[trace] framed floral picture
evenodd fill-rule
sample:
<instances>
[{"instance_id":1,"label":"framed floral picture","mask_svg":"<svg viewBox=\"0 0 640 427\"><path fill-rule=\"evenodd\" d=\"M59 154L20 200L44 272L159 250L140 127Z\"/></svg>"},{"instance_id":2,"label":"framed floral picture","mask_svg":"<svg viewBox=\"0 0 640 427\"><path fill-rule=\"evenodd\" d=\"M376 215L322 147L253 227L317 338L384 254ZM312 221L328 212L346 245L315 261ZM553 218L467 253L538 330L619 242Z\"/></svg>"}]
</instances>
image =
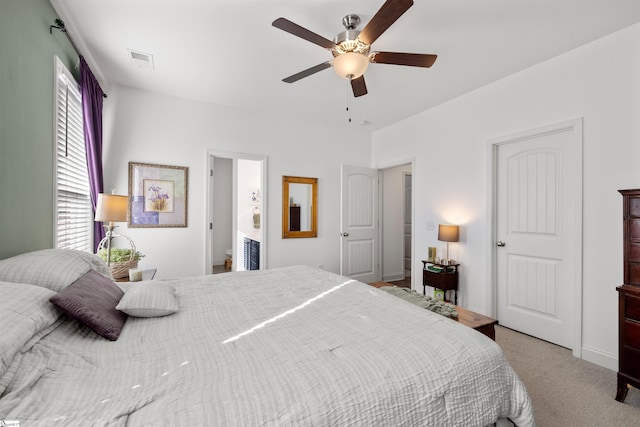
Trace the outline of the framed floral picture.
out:
<instances>
[{"instance_id":1,"label":"framed floral picture","mask_svg":"<svg viewBox=\"0 0 640 427\"><path fill-rule=\"evenodd\" d=\"M187 227L188 175L188 167L129 162L129 205L128 226L133 228L156 227Z\"/></svg>"}]
</instances>

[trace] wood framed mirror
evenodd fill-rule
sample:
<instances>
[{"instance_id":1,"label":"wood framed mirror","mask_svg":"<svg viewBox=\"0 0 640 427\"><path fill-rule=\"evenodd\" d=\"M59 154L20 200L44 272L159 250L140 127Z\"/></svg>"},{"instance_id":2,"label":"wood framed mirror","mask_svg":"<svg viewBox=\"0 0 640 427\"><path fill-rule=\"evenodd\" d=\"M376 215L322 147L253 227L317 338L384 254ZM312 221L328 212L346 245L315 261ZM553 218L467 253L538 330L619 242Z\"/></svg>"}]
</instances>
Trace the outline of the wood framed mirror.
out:
<instances>
[{"instance_id":1,"label":"wood framed mirror","mask_svg":"<svg viewBox=\"0 0 640 427\"><path fill-rule=\"evenodd\" d=\"M282 199L282 238L317 238L317 178L311 178L288 176L283 176Z\"/></svg>"}]
</instances>

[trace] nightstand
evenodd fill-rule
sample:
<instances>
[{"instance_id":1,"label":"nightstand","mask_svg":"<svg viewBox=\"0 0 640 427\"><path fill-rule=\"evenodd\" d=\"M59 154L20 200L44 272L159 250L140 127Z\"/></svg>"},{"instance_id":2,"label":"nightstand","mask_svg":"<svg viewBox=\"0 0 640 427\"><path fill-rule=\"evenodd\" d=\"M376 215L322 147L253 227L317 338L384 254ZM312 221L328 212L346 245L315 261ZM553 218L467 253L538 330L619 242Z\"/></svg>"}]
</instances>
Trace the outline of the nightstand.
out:
<instances>
[{"instance_id":1,"label":"nightstand","mask_svg":"<svg viewBox=\"0 0 640 427\"><path fill-rule=\"evenodd\" d=\"M140 279L144 281L147 280L152 280L156 274L157 270L156 268L153 268L149 269L142 269L142 279ZM127 276L120 278L112 279L116 282L130 282L128 274Z\"/></svg>"},{"instance_id":2,"label":"nightstand","mask_svg":"<svg viewBox=\"0 0 640 427\"><path fill-rule=\"evenodd\" d=\"M447 291L453 291L454 293L453 303L457 305L458 272L459 264L444 265L439 263L422 260L423 266L423 294L426 295L426 287L429 286L445 291L445 296Z\"/></svg>"}]
</instances>

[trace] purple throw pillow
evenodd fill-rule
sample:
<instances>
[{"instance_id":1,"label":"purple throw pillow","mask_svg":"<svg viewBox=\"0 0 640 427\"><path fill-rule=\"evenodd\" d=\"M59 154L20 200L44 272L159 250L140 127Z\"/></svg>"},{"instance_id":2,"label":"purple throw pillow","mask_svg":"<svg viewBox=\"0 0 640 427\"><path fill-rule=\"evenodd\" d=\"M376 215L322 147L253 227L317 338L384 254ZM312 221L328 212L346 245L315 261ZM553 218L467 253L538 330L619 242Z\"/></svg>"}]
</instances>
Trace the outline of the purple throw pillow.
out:
<instances>
[{"instance_id":1,"label":"purple throw pillow","mask_svg":"<svg viewBox=\"0 0 640 427\"><path fill-rule=\"evenodd\" d=\"M70 285L52 297L48 300L59 308L70 317L84 324L103 337L113 341L117 340L127 318L126 314L121 312L115 308L124 293L115 283L92 269Z\"/></svg>"}]
</instances>

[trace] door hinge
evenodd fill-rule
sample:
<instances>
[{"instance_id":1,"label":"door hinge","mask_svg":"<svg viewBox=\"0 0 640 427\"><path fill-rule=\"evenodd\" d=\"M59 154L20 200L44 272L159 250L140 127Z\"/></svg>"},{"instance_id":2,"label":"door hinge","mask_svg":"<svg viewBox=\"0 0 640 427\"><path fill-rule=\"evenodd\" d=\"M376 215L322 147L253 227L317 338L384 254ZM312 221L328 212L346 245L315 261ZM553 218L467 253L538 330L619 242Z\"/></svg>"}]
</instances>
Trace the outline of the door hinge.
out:
<instances>
[{"instance_id":1,"label":"door hinge","mask_svg":"<svg viewBox=\"0 0 640 427\"><path fill-rule=\"evenodd\" d=\"M209 225L209 229L212 230L213 229L213 225L210 221Z\"/></svg>"},{"instance_id":2,"label":"door hinge","mask_svg":"<svg viewBox=\"0 0 640 427\"><path fill-rule=\"evenodd\" d=\"M210 169L210 176L213 177L213 169Z\"/></svg>"}]
</instances>

